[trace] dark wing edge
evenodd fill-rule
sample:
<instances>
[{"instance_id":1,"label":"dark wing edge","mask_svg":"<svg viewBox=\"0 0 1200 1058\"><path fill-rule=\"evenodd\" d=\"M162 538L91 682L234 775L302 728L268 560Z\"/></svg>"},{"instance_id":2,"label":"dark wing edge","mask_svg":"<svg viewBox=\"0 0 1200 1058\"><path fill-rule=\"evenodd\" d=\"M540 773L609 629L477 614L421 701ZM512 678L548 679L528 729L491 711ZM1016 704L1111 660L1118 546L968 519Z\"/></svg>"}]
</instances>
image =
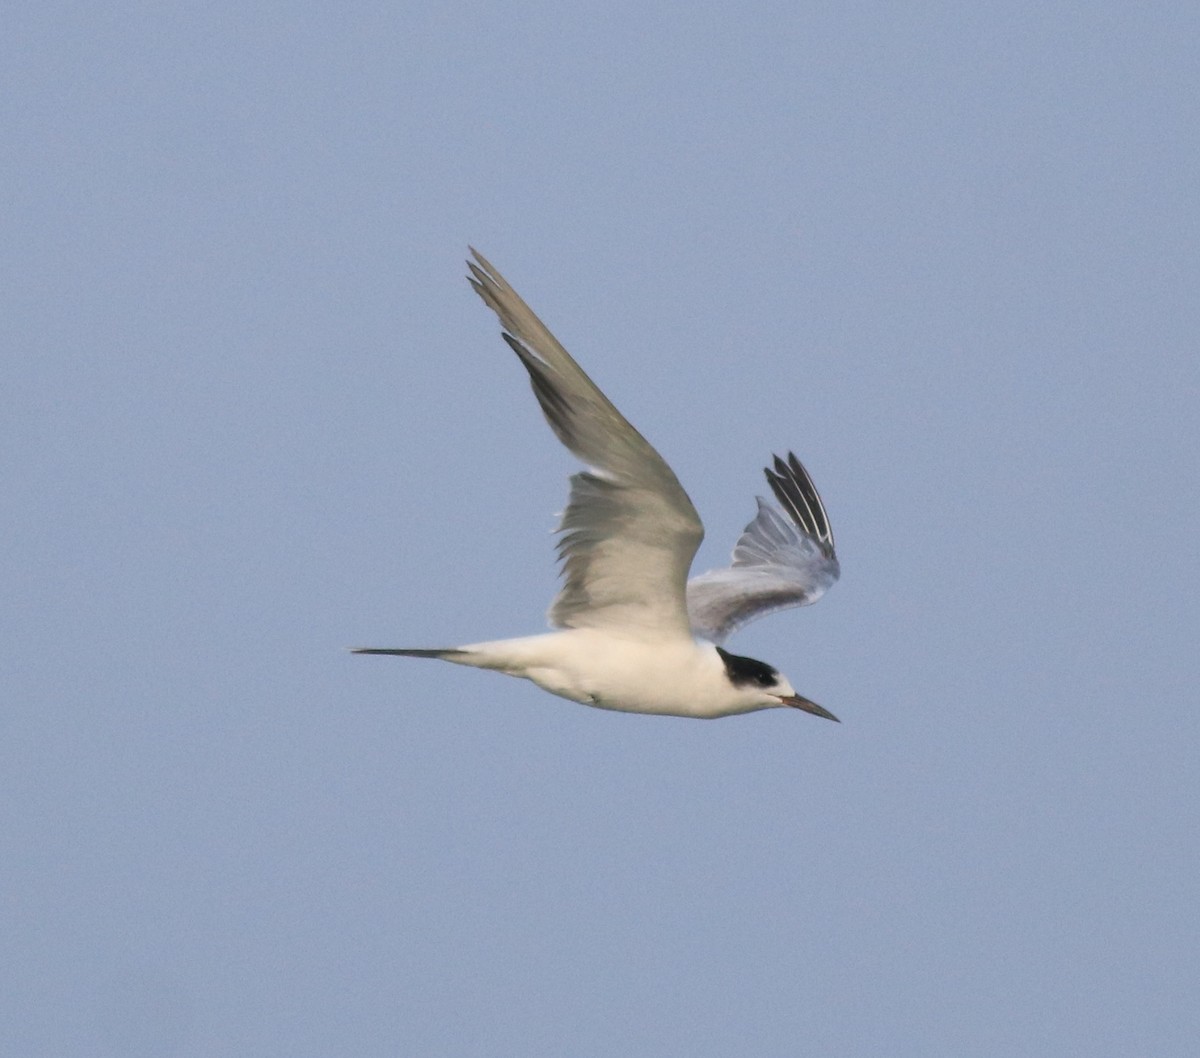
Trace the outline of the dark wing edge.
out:
<instances>
[{"instance_id":1,"label":"dark wing edge","mask_svg":"<svg viewBox=\"0 0 1200 1058\"><path fill-rule=\"evenodd\" d=\"M776 498L798 526L817 543L828 559L835 559L835 545L832 531L824 505L807 470L793 452L789 452L786 462L774 455L774 468L764 468L764 474Z\"/></svg>"}]
</instances>

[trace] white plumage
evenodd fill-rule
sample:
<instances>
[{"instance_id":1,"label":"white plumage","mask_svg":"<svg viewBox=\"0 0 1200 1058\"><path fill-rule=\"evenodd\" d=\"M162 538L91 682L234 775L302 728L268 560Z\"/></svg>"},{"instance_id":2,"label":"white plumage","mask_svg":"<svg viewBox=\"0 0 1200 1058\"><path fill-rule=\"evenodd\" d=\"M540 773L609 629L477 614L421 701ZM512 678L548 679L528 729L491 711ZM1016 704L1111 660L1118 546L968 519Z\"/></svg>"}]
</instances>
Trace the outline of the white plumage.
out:
<instances>
[{"instance_id":1,"label":"white plumage","mask_svg":"<svg viewBox=\"0 0 1200 1058\"><path fill-rule=\"evenodd\" d=\"M360 648L357 653L429 657L527 678L551 693L592 706L622 711L709 718L789 705L833 720L835 716L795 692L788 680L766 663L728 653L720 646L739 625L769 612L814 602L838 579L839 567L825 510L807 472L793 454L766 469L767 480L786 514L759 497L757 514L737 542L730 567L687 579L704 531L697 512L670 467L603 394L491 264L474 250L469 266L473 288L500 319L504 337L527 370L540 407L559 440L589 468L571 477L570 499L561 521L558 547L565 581L548 614L556 632L449 648Z\"/></svg>"}]
</instances>

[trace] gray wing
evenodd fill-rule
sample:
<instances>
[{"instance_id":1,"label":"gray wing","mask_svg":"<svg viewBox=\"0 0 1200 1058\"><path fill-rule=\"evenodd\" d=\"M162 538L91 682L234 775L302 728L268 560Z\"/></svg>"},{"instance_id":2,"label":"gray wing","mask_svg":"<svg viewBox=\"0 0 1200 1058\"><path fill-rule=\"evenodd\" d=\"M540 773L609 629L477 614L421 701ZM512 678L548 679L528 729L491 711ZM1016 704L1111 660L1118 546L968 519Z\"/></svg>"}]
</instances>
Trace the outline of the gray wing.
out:
<instances>
[{"instance_id":1,"label":"gray wing","mask_svg":"<svg viewBox=\"0 0 1200 1058\"><path fill-rule=\"evenodd\" d=\"M558 547L565 582L549 611L550 622L557 627L628 627L637 634L661 637L691 636L684 596L687 574L704 529L691 501L666 462L610 402L486 258L471 249L474 261L468 261L473 288L501 320L504 338L525 366L543 413L560 441L591 469L572 476L569 502L561 520Z\"/></svg>"},{"instance_id":2,"label":"gray wing","mask_svg":"<svg viewBox=\"0 0 1200 1058\"><path fill-rule=\"evenodd\" d=\"M774 611L814 603L838 578L840 569L826 512L808 473L793 453L785 461L775 456L774 467L765 469L766 479L787 515L760 497L756 517L745 529L734 548L732 566L694 577L687 585L687 604L693 633L719 644L744 623Z\"/></svg>"}]
</instances>

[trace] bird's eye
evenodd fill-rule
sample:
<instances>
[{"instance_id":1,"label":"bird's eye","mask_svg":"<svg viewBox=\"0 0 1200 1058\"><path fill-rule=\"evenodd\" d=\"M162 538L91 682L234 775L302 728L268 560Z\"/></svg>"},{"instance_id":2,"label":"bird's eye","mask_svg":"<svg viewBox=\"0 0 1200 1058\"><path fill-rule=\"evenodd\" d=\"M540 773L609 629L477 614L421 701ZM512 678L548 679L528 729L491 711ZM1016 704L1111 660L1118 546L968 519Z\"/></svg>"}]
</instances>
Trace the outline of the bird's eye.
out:
<instances>
[{"instance_id":1,"label":"bird's eye","mask_svg":"<svg viewBox=\"0 0 1200 1058\"><path fill-rule=\"evenodd\" d=\"M757 680L760 686L765 687L773 686L775 682L774 676L764 672L758 675Z\"/></svg>"}]
</instances>

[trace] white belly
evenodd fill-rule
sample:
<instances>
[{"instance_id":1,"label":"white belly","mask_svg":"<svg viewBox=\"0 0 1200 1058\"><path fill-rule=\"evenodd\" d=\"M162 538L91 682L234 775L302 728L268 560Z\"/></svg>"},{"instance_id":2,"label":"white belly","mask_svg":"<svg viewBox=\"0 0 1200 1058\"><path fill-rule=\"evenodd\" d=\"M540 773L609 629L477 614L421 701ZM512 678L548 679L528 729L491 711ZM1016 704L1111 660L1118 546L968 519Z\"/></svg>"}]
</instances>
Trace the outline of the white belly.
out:
<instances>
[{"instance_id":1,"label":"white belly","mask_svg":"<svg viewBox=\"0 0 1200 1058\"><path fill-rule=\"evenodd\" d=\"M712 646L687 640L673 640L665 643L618 638L590 629L577 629L526 638L477 644L463 648L474 656L465 663L524 677L553 694L588 705L611 710L692 717L715 717L762 708L760 704L745 705L737 701L725 676L723 664Z\"/></svg>"}]
</instances>

